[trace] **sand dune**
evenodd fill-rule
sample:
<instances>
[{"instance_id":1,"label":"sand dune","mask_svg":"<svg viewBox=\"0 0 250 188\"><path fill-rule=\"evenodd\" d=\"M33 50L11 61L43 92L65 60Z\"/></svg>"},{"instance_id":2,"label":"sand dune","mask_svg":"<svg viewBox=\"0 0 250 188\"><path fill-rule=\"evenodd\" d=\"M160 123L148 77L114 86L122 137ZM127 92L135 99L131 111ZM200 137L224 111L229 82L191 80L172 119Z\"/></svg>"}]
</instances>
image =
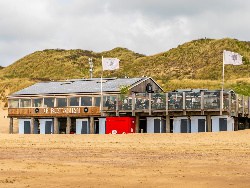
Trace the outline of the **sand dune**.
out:
<instances>
[{"instance_id":1,"label":"sand dune","mask_svg":"<svg viewBox=\"0 0 250 188\"><path fill-rule=\"evenodd\" d=\"M141 134L119 135L16 135L0 134L0 187L84 187L250 187L250 129L245 131L212 133L186 134Z\"/></svg>"}]
</instances>

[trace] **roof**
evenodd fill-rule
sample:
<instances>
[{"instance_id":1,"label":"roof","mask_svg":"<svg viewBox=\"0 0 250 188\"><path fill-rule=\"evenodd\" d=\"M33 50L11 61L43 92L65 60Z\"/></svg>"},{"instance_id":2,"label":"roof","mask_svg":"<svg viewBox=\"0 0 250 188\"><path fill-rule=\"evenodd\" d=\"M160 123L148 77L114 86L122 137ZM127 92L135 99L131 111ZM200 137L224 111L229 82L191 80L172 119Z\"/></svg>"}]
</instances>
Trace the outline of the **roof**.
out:
<instances>
[{"instance_id":1,"label":"roof","mask_svg":"<svg viewBox=\"0 0 250 188\"><path fill-rule=\"evenodd\" d=\"M99 78L95 78L91 79L76 79L61 81L42 82L38 83L14 93L10 96L23 95L34 95L55 94L60 94L81 93L100 93L101 91L101 79ZM153 79L148 77L143 77L141 78L103 78L102 84L102 88L103 92L119 92L121 86L128 86L132 87L148 79Z\"/></svg>"}]
</instances>

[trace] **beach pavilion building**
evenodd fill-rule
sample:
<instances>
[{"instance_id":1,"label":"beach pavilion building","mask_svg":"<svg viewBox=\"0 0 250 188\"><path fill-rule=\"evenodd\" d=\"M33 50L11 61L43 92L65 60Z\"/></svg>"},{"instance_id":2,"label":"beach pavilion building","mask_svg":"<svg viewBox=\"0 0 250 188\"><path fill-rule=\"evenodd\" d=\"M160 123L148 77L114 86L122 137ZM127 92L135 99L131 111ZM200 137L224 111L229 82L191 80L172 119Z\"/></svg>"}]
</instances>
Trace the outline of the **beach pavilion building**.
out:
<instances>
[{"instance_id":1,"label":"beach pavilion building","mask_svg":"<svg viewBox=\"0 0 250 188\"><path fill-rule=\"evenodd\" d=\"M139 78L111 78L75 79L63 81L54 81L38 83L12 94L8 98L8 116L10 119L10 133L13 133L13 119L18 119L19 131L20 134L27 134L31 133L38 134L68 134L72 133L81 134L92 134L119 133L121 127L126 127L120 133L140 132L149 133L163 133L168 132L181 133L229 131L238 130L239 127L249 127L249 121L250 115L249 111L250 101L248 96L241 96L236 94L232 91L226 91L216 90L212 91L204 89L188 90L179 90L165 93L161 87L150 77L143 77Z\"/></svg>"}]
</instances>

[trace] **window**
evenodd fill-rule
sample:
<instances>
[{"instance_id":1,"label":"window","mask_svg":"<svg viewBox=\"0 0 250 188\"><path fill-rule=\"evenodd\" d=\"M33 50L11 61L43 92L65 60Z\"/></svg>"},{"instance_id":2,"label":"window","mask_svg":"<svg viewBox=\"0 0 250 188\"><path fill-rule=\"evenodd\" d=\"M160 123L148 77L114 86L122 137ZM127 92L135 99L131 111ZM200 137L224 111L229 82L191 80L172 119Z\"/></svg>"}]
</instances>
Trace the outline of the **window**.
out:
<instances>
[{"instance_id":1,"label":"window","mask_svg":"<svg viewBox=\"0 0 250 188\"><path fill-rule=\"evenodd\" d=\"M31 107L31 99L20 99L20 107Z\"/></svg>"},{"instance_id":2,"label":"window","mask_svg":"<svg viewBox=\"0 0 250 188\"><path fill-rule=\"evenodd\" d=\"M94 106L100 106L101 97L94 97Z\"/></svg>"},{"instance_id":3,"label":"window","mask_svg":"<svg viewBox=\"0 0 250 188\"><path fill-rule=\"evenodd\" d=\"M92 97L84 96L86 97L81 97L81 106L92 106Z\"/></svg>"},{"instance_id":4,"label":"window","mask_svg":"<svg viewBox=\"0 0 250 188\"><path fill-rule=\"evenodd\" d=\"M57 98L57 107L66 107L67 105L67 98Z\"/></svg>"},{"instance_id":5,"label":"window","mask_svg":"<svg viewBox=\"0 0 250 188\"><path fill-rule=\"evenodd\" d=\"M38 99L33 99L33 107L42 107L42 103L43 99L41 98L36 98Z\"/></svg>"},{"instance_id":6,"label":"window","mask_svg":"<svg viewBox=\"0 0 250 188\"><path fill-rule=\"evenodd\" d=\"M9 102L9 108L19 108L19 99L10 99Z\"/></svg>"},{"instance_id":7,"label":"window","mask_svg":"<svg viewBox=\"0 0 250 188\"><path fill-rule=\"evenodd\" d=\"M70 106L79 106L79 97L73 97L71 98L70 99Z\"/></svg>"},{"instance_id":8,"label":"window","mask_svg":"<svg viewBox=\"0 0 250 188\"><path fill-rule=\"evenodd\" d=\"M54 107L54 98L44 98L44 107Z\"/></svg>"}]
</instances>

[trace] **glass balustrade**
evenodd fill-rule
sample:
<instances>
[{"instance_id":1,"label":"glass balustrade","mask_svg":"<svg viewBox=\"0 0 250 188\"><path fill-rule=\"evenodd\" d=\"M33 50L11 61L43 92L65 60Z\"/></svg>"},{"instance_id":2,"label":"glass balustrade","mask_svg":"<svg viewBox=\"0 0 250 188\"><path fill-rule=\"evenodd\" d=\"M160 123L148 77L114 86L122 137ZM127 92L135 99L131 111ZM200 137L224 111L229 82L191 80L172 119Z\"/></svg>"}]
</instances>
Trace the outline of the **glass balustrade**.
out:
<instances>
[{"instance_id":1,"label":"glass balustrade","mask_svg":"<svg viewBox=\"0 0 250 188\"><path fill-rule=\"evenodd\" d=\"M194 110L201 109L202 98L201 97L201 92L185 92L185 101L183 101L183 92L169 92L166 97L166 93L152 93L150 102L150 95L147 93L134 93L134 103L132 94L121 94L103 95L103 110L116 111L118 106L118 110L123 111L132 111L133 109L138 111L143 110L149 110L149 105L151 104L151 111L166 110L166 103L167 102L168 106L168 110L180 110L184 109L189 110ZM73 106L93 106L100 107L101 96L75 96L73 97L60 97L56 98L52 97L36 98L29 99L25 98L13 98L8 100L9 108L18 108L41 107L67 107L67 104L72 107ZM249 97L240 95L239 94L237 98L235 93L231 92L231 94L224 92L223 95L223 110L229 110L235 115L237 108L239 113L248 113L249 109ZM204 102L204 110L220 110L220 91L204 91L203 104ZM185 102L185 106L183 108L183 102ZM230 103L231 105L231 109L229 109ZM169 100L166 102L166 98Z\"/></svg>"},{"instance_id":2,"label":"glass balustrade","mask_svg":"<svg viewBox=\"0 0 250 188\"><path fill-rule=\"evenodd\" d=\"M168 104L169 110L182 109L183 109L183 92L171 92L169 93L168 94Z\"/></svg>"},{"instance_id":3,"label":"glass balustrade","mask_svg":"<svg viewBox=\"0 0 250 188\"><path fill-rule=\"evenodd\" d=\"M220 107L220 92L218 91L205 91L204 94L204 109L219 109Z\"/></svg>"},{"instance_id":4,"label":"glass balustrade","mask_svg":"<svg viewBox=\"0 0 250 188\"><path fill-rule=\"evenodd\" d=\"M199 92L185 92L185 105L186 109L201 109L201 93Z\"/></svg>"},{"instance_id":5,"label":"glass balustrade","mask_svg":"<svg viewBox=\"0 0 250 188\"><path fill-rule=\"evenodd\" d=\"M151 105L151 109L154 110L166 110L166 93L152 93Z\"/></svg>"}]
</instances>

